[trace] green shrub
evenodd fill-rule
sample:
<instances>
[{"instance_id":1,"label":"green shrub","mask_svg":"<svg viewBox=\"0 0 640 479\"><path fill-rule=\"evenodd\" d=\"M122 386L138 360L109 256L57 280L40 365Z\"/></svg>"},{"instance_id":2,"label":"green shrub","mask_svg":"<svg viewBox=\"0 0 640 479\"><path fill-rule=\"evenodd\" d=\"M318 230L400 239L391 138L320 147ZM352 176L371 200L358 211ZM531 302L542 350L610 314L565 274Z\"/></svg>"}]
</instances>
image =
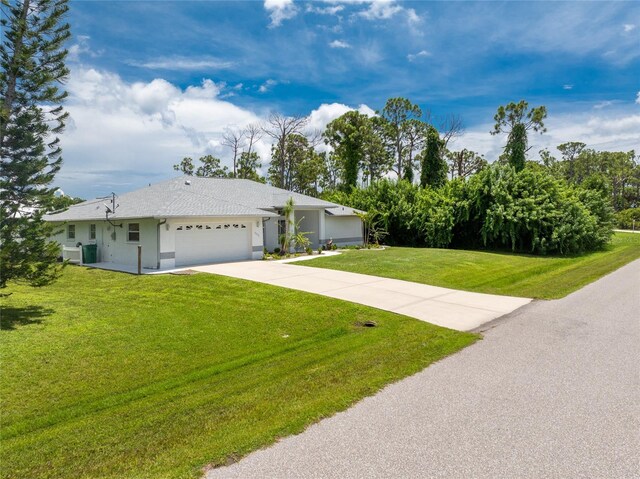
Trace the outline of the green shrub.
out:
<instances>
[{"instance_id":1,"label":"green shrub","mask_svg":"<svg viewBox=\"0 0 640 479\"><path fill-rule=\"evenodd\" d=\"M467 184L464 220L460 226L478 234L476 245L492 248L508 248L514 251L522 251L538 254L571 254L599 248L609 239L611 229L604 206L598 217L596 203L607 204L596 192L576 191L568 187L563 181L557 180L540 168L528 167L519 172L509 165L492 165L471 178ZM579 199L581 195L592 204L593 212Z\"/></svg>"},{"instance_id":2,"label":"green shrub","mask_svg":"<svg viewBox=\"0 0 640 479\"><path fill-rule=\"evenodd\" d=\"M345 204L365 211L376 212L382 227L388 233L384 243L391 245L507 249L538 254L569 254L598 249L609 241L612 233L613 213L605 191L595 188L587 189L568 186L566 182L557 179L535 164L529 164L519 172L509 164L493 164L465 181L455 180L438 189L418 187L407 181L382 180L362 189L355 189L349 194L342 192L325 196L327 200Z\"/></svg>"},{"instance_id":3,"label":"green shrub","mask_svg":"<svg viewBox=\"0 0 640 479\"><path fill-rule=\"evenodd\" d=\"M630 208L618 212L615 216L615 221L617 228L624 229L640 229L640 208Z\"/></svg>"}]
</instances>

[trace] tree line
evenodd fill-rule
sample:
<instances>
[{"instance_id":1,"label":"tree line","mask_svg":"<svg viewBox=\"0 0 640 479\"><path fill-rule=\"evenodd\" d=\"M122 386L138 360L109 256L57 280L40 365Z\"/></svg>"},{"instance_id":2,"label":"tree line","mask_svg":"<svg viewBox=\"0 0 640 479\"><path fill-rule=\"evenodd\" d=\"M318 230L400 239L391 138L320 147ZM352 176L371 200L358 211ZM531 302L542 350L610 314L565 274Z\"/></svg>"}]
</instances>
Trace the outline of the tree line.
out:
<instances>
[{"instance_id":1,"label":"tree line","mask_svg":"<svg viewBox=\"0 0 640 479\"><path fill-rule=\"evenodd\" d=\"M449 170L452 177L471 175L487 162L479 155L469 151L451 152L446 148L450 140L462 132L462 123L459 117L452 115L439 119L440 131L432 124L430 112L426 112L406 98L391 98L374 117L355 111L350 111L330 122L322 133L308 130L309 116L287 116L273 112L262 125L253 124L243 129L228 129L223 136L222 144L230 149L232 156L232 169L222 166L221 160L211 155L201 157L196 165L192 158L185 158L173 168L188 175L241 178L263 181L288 190L317 196L323 191L339 190L347 191L360 185L370 184L394 172L397 177L411 181L418 180L424 185L439 185L446 181ZM273 141L266 177L261 177L259 173L263 161L251 147L264 136L270 137ZM318 151L321 144L327 145L329 151Z\"/></svg>"},{"instance_id":2,"label":"tree line","mask_svg":"<svg viewBox=\"0 0 640 479\"><path fill-rule=\"evenodd\" d=\"M455 150L449 148L451 140L463 132L462 120L457 116L450 115L436 121L426 112L406 98L392 98L372 117L356 111L350 111L328 123L322 133L308 130L309 118L272 113L263 124L252 124L243 129L227 129L221 142L232 152L232 168L223 167L221 160L211 155L201 157L196 165L191 158L185 158L173 168L188 175L252 179L293 191L314 196L327 195L334 191L349 192L355 188L364 187L384 178L393 177L426 187L437 188L452 180L468 178L486 168L489 163L482 154L467 149ZM523 100L498 107L491 135L505 135L507 141L502 153L495 161L510 164L519 172L530 162L538 163L556 178L565 180L572 184L599 185L610 193L612 204L616 211L637 206L640 202L640 168L635 152L614 152L596 151L579 142L569 142L556 146L562 157L556 158L547 150L540 151L536 157L531 158L529 139L530 134L545 133L546 106L531 107ZM266 136L273 140L266 176L260 174L263 161L255 150L255 143ZM318 147L323 144L330 147L321 152Z\"/></svg>"}]
</instances>

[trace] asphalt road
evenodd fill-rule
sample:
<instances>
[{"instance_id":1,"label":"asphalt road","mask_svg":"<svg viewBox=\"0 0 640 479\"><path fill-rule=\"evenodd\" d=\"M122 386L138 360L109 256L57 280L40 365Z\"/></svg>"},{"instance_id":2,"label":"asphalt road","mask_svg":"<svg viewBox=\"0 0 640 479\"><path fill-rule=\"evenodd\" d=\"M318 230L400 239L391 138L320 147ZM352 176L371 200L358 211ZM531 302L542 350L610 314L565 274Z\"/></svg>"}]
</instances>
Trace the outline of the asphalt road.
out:
<instances>
[{"instance_id":1,"label":"asphalt road","mask_svg":"<svg viewBox=\"0 0 640 479\"><path fill-rule=\"evenodd\" d=\"M639 260L563 299L554 301L531 303L491 325L482 341L364 400L348 410L311 427L303 433L256 452L232 466L209 471L207 478L536 478L640 478L640 264Z\"/></svg>"}]
</instances>

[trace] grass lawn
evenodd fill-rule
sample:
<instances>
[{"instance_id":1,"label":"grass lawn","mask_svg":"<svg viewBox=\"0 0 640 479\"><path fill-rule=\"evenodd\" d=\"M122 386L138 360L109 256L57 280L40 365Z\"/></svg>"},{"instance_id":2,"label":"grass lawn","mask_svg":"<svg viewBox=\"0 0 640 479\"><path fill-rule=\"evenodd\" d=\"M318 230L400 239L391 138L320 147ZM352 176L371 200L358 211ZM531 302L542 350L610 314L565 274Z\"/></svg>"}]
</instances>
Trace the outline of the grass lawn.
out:
<instances>
[{"instance_id":1,"label":"grass lawn","mask_svg":"<svg viewBox=\"0 0 640 479\"><path fill-rule=\"evenodd\" d=\"M545 299L560 298L640 257L640 234L616 233L611 243L605 250L578 256L566 257L545 257L529 255L460 250L392 247L383 251L349 250L338 256L323 257L301 263L305 266L312 266L380 276L457 289L477 292Z\"/></svg>"},{"instance_id":2,"label":"grass lawn","mask_svg":"<svg viewBox=\"0 0 640 479\"><path fill-rule=\"evenodd\" d=\"M204 465L226 463L345 408L389 383L409 375L474 342L478 335L455 332L399 315L315 295L207 274L188 276L136 276L69 266L57 284L39 289L11 286L12 295L2 300L0 340L0 478L176 478L201 476ZM379 325L371 329L360 325L364 320L375 320Z\"/></svg>"}]
</instances>

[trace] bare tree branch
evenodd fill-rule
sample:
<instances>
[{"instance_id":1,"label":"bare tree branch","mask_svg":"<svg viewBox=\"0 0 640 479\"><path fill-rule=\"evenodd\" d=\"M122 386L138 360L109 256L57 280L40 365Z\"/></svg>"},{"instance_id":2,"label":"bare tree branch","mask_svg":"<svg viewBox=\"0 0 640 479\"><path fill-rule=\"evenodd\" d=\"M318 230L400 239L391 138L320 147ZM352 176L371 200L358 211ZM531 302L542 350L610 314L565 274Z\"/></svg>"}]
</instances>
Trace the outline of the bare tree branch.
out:
<instances>
[{"instance_id":1,"label":"bare tree branch","mask_svg":"<svg viewBox=\"0 0 640 479\"><path fill-rule=\"evenodd\" d=\"M288 117L277 112L272 112L269 116L266 123L262 128L263 132L270 137L274 139L278 147L275 151L278 151L279 158L274 158L277 162L278 168L279 184L275 186L283 187L285 183L284 174L286 170L286 146L287 140L291 135L298 134L303 134L303 130L309 121L309 117L299 116Z\"/></svg>"},{"instance_id":2,"label":"bare tree branch","mask_svg":"<svg viewBox=\"0 0 640 479\"><path fill-rule=\"evenodd\" d=\"M263 128L259 123L253 123L246 126L243 130L244 137L246 138L247 144L247 154L251 155L254 144L259 141L262 137L264 133Z\"/></svg>"},{"instance_id":3,"label":"bare tree branch","mask_svg":"<svg viewBox=\"0 0 640 479\"><path fill-rule=\"evenodd\" d=\"M439 119L439 130L441 133L442 139L444 142L444 147L447 148L448 143L454 138L459 136L463 133L464 129L463 121L459 115L453 114L449 114L444 116Z\"/></svg>"},{"instance_id":4,"label":"bare tree branch","mask_svg":"<svg viewBox=\"0 0 640 479\"><path fill-rule=\"evenodd\" d=\"M244 146L243 139L244 141L244 130L240 130L229 128L227 128L223 134L221 144L228 147L232 150L233 156L233 178L237 177L237 163L240 151Z\"/></svg>"}]
</instances>

